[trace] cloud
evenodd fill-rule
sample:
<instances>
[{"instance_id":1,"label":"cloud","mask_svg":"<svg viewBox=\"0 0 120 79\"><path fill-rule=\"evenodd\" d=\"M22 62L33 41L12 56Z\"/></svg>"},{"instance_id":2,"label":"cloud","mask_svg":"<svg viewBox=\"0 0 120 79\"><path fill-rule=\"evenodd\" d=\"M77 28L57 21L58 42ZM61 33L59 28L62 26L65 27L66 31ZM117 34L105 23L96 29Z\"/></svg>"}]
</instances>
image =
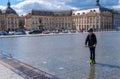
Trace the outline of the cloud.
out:
<instances>
[{"instance_id":1,"label":"cloud","mask_svg":"<svg viewBox=\"0 0 120 79\"><path fill-rule=\"evenodd\" d=\"M120 0L118 0L118 4L112 7L115 8L116 10L120 10Z\"/></svg>"},{"instance_id":2,"label":"cloud","mask_svg":"<svg viewBox=\"0 0 120 79\"><path fill-rule=\"evenodd\" d=\"M3 10L7 7L4 6L0 6L0 9Z\"/></svg>"},{"instance_id":3,"label":"cloud","mask_svg":"<svg viewBox=\"0 0 120 79\"><path fill-rule=\"evenodd\" d=\"M16 11L19 15L23 15L27 13L31 10L33 9L42 10L66 10L75 9L86 8L90 7L95 6L96 2L96 0L17 0L18 3L13 5L12 4L12 8L16 10ZM110 7L112 6L116 7L120 7L119 4L120 6L120 0L100 0L100 4L104 6ZM6 7L4 6L0 6L1 9L3 9Z\"/></svg>"},{"instance_id":4,"label":"cloud","mask_svg":"<svg viewBox=\"0 0 120 79\"><path fill-rule=\"evenodd\" d=\"M23 12L23 14L27 13L32 9L37 9L42 10L40 9L49 10L64 10L76 8L77 7L69 6L71 5L66 5L67 2L71 2L73 0L23 0L25 1L18 3L20 4L14 5L11 6L17 11L17 13L21 15Z\"/></svg>"}]
</instances>

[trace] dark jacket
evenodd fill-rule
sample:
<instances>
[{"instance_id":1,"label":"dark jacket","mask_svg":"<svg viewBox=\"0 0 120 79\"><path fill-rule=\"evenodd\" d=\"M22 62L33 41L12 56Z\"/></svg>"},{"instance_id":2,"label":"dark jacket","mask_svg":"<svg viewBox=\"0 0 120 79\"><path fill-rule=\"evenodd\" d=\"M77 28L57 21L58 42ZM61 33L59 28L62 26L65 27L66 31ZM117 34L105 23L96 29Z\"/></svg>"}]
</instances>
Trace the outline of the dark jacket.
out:
<instances>
[{"instance_id":1,"label":"dark jacket","mask_svg":"<svg viewBox=\"0 0 120 79\"><path fill-rule=\"evenodd\" d=\"M88 35L85 42L85 45L92 46L96 44L97 44L96 34L95 36L94 32L92 35Z\"/></svg>"}]
</instances>

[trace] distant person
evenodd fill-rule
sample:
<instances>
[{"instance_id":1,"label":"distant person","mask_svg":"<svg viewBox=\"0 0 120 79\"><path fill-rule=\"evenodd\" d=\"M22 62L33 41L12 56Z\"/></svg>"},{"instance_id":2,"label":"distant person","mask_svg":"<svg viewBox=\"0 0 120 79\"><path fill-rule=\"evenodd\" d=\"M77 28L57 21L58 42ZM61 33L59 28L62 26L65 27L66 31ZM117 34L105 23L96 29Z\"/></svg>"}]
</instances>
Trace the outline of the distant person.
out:
<instances>
[{"instance_id":1,"label":"distant person","mask_svg":"<svg viewBox=\"0 0 120 79\"><path fill-rule=\"evenodd\" d=\"M85 42L85 47L89 47L90 51L90 64L95 64L96 63L95 58L95 50L97 42L96 36L93 32L93 29L91 28L88 29L88 34L86 39Z\"/></svg>"}]
</instances>

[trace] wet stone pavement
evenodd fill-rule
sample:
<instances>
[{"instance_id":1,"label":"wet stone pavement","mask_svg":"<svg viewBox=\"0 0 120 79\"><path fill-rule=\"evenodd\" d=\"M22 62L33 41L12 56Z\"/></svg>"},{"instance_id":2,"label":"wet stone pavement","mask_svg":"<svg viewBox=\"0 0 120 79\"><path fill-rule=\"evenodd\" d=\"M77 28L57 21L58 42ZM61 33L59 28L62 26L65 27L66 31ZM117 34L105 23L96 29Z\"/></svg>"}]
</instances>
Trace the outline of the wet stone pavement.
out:
<instances>
[{"instance_id":1,"label":"wet stone pavement","mask_svg":"<svg viewBox=\"0 0 120 79\"><path fill-rule=\"evenodd\" d=\"M29 65L39 69L50 74L51 74L60 79L119 79L120 73L120 32L103 32L99 33L96 33L97 39L98 39L98 43L96 49L96 60L97 64L93 65L90 65L89 62L89 49L84 47L84 42L87 35L86 33L75 34L67 35L60 35L48 36L30 37L26 37L6 38L1 38L0 41L0 45L3 47L0 47L0 51L1 50L8 52L16 59ZM34 73L32 75L31 74L32 70L31 72L32 69L28 70L29 67L24 66L26 67L25 68L18 66L13 67L19 70L17 71L21 70L25 73L27 74L32 76ZM28 71L30 73L28 73L23 71ZM51 78L51 75L49 75L46 77L50 76ZM36 77L36 73L35 72L35 77ZM2 60L5 61L7 60Z\"/></svg>"},{"instance_id":2,"label":"wet stone pavement","mask_svg":"<svg viewBox=\"0 0 120 79\"><path fill-rule=\"evenodd\" d=\"M8 68L7 68L1 64L0 65L0 79L24 79L24 78L12 71Z\"/></svg>"},{"instance_id":3,"label":"wet stone pavement","mask_svg":"<svg viewBox=\"0 0 120 79\"><path fill-rule=\"evenodd\" d=\"M52 75L38 69L26 64L12 58L8 57L3 57L1 54L0 56L0 64L4 65L6 67L12 71L13 71L17 74L24 78L25 79L56 79L58 78L54 78L56 77ZM12 79L12 77L10 78L9 76L9 79Z\"/></svg>"}]
</instances>

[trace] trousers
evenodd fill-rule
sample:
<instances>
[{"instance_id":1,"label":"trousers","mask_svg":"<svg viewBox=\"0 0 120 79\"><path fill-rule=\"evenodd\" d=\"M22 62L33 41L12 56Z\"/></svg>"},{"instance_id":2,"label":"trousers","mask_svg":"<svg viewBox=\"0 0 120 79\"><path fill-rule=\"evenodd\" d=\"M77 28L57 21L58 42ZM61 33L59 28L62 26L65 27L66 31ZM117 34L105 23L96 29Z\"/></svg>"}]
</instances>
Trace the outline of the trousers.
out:
<instances>
[{"instance_id":1,"label":"trousers","mask_svg":"<svg viewBox=\"0 0 120 79\"><path fill-rule=\"evenodd\" d=\"M90 60L91 58L94 62L95 60L95 47L89 47L90 51Z\"/></svg>"}]
</instances>

